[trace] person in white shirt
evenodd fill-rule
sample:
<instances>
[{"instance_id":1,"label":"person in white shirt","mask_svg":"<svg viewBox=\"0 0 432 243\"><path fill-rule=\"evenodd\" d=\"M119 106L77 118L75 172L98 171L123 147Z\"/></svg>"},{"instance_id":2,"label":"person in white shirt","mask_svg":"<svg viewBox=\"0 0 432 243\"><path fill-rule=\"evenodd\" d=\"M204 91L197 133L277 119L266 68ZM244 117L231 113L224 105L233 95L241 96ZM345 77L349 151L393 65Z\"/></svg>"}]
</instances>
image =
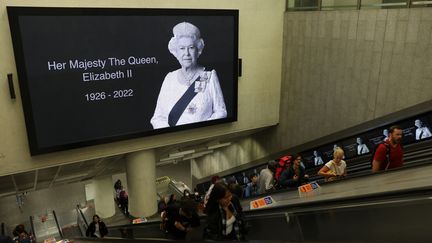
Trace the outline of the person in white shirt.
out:
<instances>
[{"instance_id":1,"label":"person in white shirt","mask_svg":"<svg viewBox=\"0 0 432 243\"><path fill-rule=\"evenodd\" d=\"M204 200L204 207L205 207L207 203L210 196L212 190L215 184L218 183L222 182L221 178L217 175L216 175L212 177L211 180L212 183L209 188L205 195Z\"/></svg>"},{"instance_id":2,"label":"person in white shirt","mask_svg":"<svg viewBox=\"0 0 432 243\"><path fill-rule=\"evenodd\" d=\"M274 188L274 174L277 166L277 162L272 160L271 159L268 163L267 168L261 170L258 181L258 194L262 194L265 193L270 192L275 189Z\"/></svg>"},{"instance_id":3,"label":"person in white shirt","mask_svg":"<svg viewBox=\"0 0 432 243\"><path fill-rule=\"evenodd\" d=\"M358 137L357 137L356 141L358 145L357 146L357 155L361 155L369 153L369 150L365 143L364 145L362 138Z\"/></svg>"},{"instance_id":4,"label":"person in white shirt","mask_svg":"<svg viewBox=\"0 0 432 243\"><path fill-rule=\"evenodd\" d=\"M178 69L167 74L163 82L158 98L154 114L150 121L154 129L158 129L168 127L217 119L227 118L227 112L221 88L217 74L215 70L208 71L203 67L199 65L197 61L203 50L204 46L204 42L200 35L199 29L191 23L186 22L182 22L173 27L173 36L169 42L168 47L169 51L176 57L181 67Z\"/></svg>"},{"instance_id":5,"label":"person in white shirt","mask_svg":"<svg viewBox=\"0 0 432 243\"><path fill-rule=\"evenodd\" d=\"M326 181L331 181L346 177L347 173L346 168L346 162L342 159L344 156L344 151L339 147L334 150L333 157L333 159L328 162L319 170L318 175L324 176Z\"/></svg>"},{"instance_id":6,"label":"person in white shirt","mask_svg":"<svg viewBox=\"0 0 432 243\"><path fill-rule=\"evenodd\" d=\"M416 121L415 119L416 132L416 140L420 140L431 137L432 135L428 127L424 126L423 122L421 120L417 119Z\"/></svg>"}]
</instances>

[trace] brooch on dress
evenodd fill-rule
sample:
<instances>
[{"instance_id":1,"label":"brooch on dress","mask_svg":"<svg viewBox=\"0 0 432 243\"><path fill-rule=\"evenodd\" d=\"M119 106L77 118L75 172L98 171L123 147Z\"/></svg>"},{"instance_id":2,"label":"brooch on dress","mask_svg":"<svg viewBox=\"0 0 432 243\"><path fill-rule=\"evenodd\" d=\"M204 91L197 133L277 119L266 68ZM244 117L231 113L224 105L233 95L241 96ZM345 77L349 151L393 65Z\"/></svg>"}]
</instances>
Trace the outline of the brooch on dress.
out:
<instances>
[{"instance_id":1,"label":"brooch on dress","mask_svg":"<svg viewBox=\"0 0 432 243\"><path fill-rule=\"evenodd\" d=\"M192 103L187 107L187 112L191 114L195 114L197 110L197 108L196 104Z\"/></svg>"},{"instance_id":2,"label":"brooch on dress","mask_svg":"<svg viewBox=\"0 0 432 243\"><path fill-rule=\"evenodd\" d=\"M201 77L201 74L195 82L194 92L196 93L200 92L204 92L206 87L206 83L207 83L209 78L208 77L206 72L204 72L204 73Z\"/></svg>"}]
</instances>

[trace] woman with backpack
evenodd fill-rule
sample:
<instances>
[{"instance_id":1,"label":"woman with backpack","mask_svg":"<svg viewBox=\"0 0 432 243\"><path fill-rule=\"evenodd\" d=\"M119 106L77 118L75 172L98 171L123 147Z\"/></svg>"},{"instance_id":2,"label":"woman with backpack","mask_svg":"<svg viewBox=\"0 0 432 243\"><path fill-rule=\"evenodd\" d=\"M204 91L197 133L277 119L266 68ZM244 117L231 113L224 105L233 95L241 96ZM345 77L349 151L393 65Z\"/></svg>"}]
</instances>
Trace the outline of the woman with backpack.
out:
<instances>
[{"instance_id":1,"label":"woman with backpack","mask_svg":"<svg viewBox=\"0 0 432 243\"><path fill-rule=\"evenodd\" d=\"M279 182L280 186L284 187L282 188L289 187L296 187L296 188L308 182L309 178L309 175L305 173L305 169L301 165L301 159L303 158L299 154L294 157L295 158L287 170L283 171L280 177Z\"/></svg>"}]
</instances>

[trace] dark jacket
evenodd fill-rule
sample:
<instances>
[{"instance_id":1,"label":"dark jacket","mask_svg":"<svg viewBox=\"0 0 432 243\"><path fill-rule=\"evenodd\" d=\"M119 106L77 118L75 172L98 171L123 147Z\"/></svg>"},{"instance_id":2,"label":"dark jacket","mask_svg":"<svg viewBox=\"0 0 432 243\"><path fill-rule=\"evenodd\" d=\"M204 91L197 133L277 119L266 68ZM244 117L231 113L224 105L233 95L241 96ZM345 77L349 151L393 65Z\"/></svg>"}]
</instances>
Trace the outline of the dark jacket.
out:
<instances>
[{"instance_id":1,"label":"dark jacket","mask_svg":"<svg viewBox=\"0 0 432 243\"><path fill-rule=\"evenodd\" d=\"M218 205L207 205L211 207L209 207L207 213L207 221L208 225L205 231L205 235L207 239L218 240L235 240L235 234L230 234L229 236L225 236L222 234L223 230L222 220L222 216ZM231 205L236 209L237 213L236 221L238 222L241 236L243 240L246 232L244 217L241 205L239 200L234 194L231 201ZM235 211L231 207L230 205L231 211ZM233 231L234 233L234 228Z\"/></svg>"},{"instance_id":2,"label":"dark jacket","mask_svg":"<svg viewBox=\"0 0 432 243\"><path fill-rule=\"evenodd\" d=\"M306 178L305 177L305 171L303 167L299 166L299 173L298 175L299 177L297 181L293 179L294 175L296 174L294 169L293 166L290 166L289 168L283 171L279 179L279 185L283 187L298 187L305 183L307 183L308 179Z\"/></svg>"},{"instance_id":3,"label":"dark jacket","mask_svg":"<svg viewBox=\"0 0 432 243\"><path fill-rule=\"evenodd\" d=\"M95 235L94 234L96 230L96 226L95 222L92 222L88 227L86 232L86 236L89 237L98 237ZM99 223L99 231L101 235L101 237L103 237L108 234L108 230L105 224L101 220Z\"/></svg>"},{"instance_id":4,"label":"dark jacket","mask_svg":"<svg viewBox=\"0 0 432 243\"><path fill-rule=\"evenodd\" d=\"M173 206L176 204L172 204L172 206L167 208L166 213L167 211L166 218L167 218L165 226L167 231L171 235L173 239L180 240L184 240L186 237L187 233L184 231L179 230L175 225L176 221L183 225L183 227L190 228L196 228L200 226L200 221L199 216L195 213L193 213L191 217L187 217L183 215L180 214L180 205L176 206Z\"/></svg>"}]
</instances>

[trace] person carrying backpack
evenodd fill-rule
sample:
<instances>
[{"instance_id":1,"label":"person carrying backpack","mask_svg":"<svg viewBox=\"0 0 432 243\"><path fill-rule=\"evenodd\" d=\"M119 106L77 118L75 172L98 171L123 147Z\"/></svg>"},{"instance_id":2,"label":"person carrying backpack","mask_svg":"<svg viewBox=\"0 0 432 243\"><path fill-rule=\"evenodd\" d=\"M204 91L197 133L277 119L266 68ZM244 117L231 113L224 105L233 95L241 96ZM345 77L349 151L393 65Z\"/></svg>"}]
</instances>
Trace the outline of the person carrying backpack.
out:
<instances>
[{"instance_id":1,"label":"person carrying backpack","mask_svg":"<svg viewBox=\"0 0 432 243\"><path fill-rule=\"evenodd\" d=\"M275 172L274 179L277 181L279 181L279 179L283 171L287 169L289 167L292 160L292 156L291 155L288 155L281 157L278 162Z\"/></svg>"},{"instance_id":2,"label":"person carrying backpack","mask_svg":"<svg viewBox=\"0 0 432 243\"><path fill-rule=\"evenodd\" d=\"M372 166L372 172L377 172L389 169L397 168L403 166L403 149L401 144L403 133L401 126L391 126L389 133L389 137L383 143L379 143L373 155Z\"/></svg>"},{"instance_id":3,"label":"person carrying backpack","mask_svg":"<svg viewBox=\"0 0 432 243\"><path fill-rule=\"evenodd\" d=\"M129 214L128 209L128 194L124 188L122 186L120 193L120 202L121 208L124 214L128 215Z\"/></svg>"}]
</instances>

